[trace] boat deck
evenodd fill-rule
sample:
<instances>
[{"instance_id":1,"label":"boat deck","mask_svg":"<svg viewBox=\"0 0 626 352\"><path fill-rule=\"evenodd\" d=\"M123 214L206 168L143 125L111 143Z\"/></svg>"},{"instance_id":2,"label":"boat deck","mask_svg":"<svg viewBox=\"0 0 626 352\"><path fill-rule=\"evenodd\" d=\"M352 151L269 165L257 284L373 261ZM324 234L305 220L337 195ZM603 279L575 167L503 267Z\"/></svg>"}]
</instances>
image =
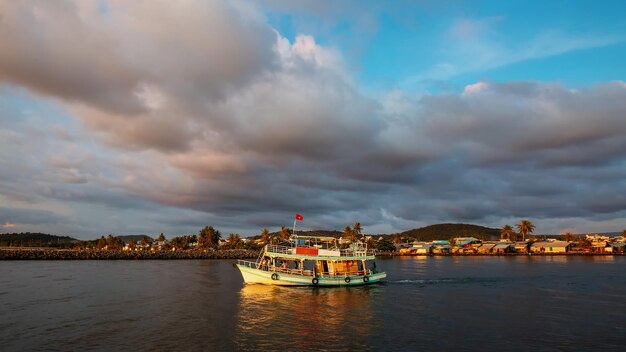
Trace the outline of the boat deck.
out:
<instances>
[{"instance_id":1,"label":"boat deck","mask_svg":"<svg viewBox=\"0 0 626 352\"><path fill-rule=\"evenodd\" d=\"M332 250L320 248L299 246L294 247L278 245L266 245L264 253L268 256L290 259L321 260L371 260L375 259L374 252L362 248L356 249L332 249Z\"/></svg>"},{"instance_id":2,"label":"boat deck","mask_svg":"<svg viewBox=\"0 0 626 352\"><path fill-rule=\"evenodd\" d=\"M314 274L313 270L307 269L302 270L302 269L285 268L273 266L262 266L255 262L243 260L238 260L237 264L241 266L266 272L274 273L278 273L301 276L309 277L313 278ZM356 276L366 276L375 274L371 269L347 272L317 272L317 277L324 278L324 277L331 278L342 278Z\"/></svg>"},{"instance_id":3,"label":"boat deck","mask_svg":"<svg viewBox=\"0 0 626 352\"><path fill-rule=\"evenodd\" d=\"M386 273L382 272L374 272L368 269L366 272L350 273L318 273L315 277L312 270L306 270L288 269L276 267L271 267L267 270L259 269L257 263L246 261L240 261L235 265L240 271L246 284L261 284L285 286L323 286L327 287L334 286L357 286L377 283L386 278Z\"/></svg>"}]
</instances>

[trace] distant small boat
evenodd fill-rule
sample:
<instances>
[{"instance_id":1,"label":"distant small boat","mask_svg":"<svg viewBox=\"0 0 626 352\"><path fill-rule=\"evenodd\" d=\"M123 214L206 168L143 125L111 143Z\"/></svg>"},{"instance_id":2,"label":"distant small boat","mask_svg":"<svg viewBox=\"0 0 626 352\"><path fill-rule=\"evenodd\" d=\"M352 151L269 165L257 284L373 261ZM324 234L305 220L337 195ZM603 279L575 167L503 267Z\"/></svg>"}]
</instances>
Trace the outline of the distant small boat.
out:
<instances>
[{"instance_id":1,"label":"distant small boat","mask_svg":"<svg viewBox=\"0 0 626 352\"><path fill-rule=\"evenodd\" d=\"M335 237L313 236L301 236L293 235L290 239L290 246L269 244L264 247L263 251L256 262L240 260L234 265L239 269L246 284L261 284L287 286L356 286L377 283L386 278L386 273L377 271L373 253L369 253L365 243L357 242L350 244L348 248L340 249Z\"/></svg>"}]
</instances>

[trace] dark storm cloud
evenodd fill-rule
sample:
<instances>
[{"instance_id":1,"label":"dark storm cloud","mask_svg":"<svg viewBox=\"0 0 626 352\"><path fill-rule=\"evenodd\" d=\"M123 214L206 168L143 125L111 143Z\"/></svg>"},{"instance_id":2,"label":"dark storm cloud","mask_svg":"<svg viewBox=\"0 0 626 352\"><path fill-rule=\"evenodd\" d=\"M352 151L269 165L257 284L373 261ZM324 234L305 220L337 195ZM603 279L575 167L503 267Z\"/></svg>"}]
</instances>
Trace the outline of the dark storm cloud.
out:
<instances>
[{"instance_id":1,"label":"dark storm cloud","mask_svg":"<svg viewBox=\"0 0 626 352\"><path fill-rule=\"evenodd\" d=\"M423 120L419 122L428 135L444 139L451 146L464 149L475 162L492 162L499 163L508 161L521 162L529 160L546 165L571 165L609 162L614 159L619 159L626 146L622 137L626 130L624 114L626 110L625 87L623 82L599 84L593 87L573 91L557 84L544 84L536 82L490 83L482 82L467 88L463 95L428 96L422 100Z\"/></svg>"},{"instance_id":2,"label":"dark storm cloud","mask_svg":"<svg viewBox=\"0 0 626 352\"><path fill-rule=\"evenodd\" d=\"M33 224L37 225L42 224L55 224L63 222L63 217L49 211L34 209L16 208L0 207L0 225L5 223L24 224Z\"/></svg>"},{"instance_id":3,"label":"dark storm cloud","mask_svg":"<svg viewBox=\"0 0 626 352\"><path fill-rule=\"evenodd\" d=\"M0 200L33 204L40 202L68 205L81 230L89 229L89 216L120 231L148 231L151 226L187 232L208 224L255 231L260 227L287 225L295 211L305 213L311 227L338 228L357 219L364 225L400 229L442 221L466 221L498 226L512 218L593 218L601 214L621 219L626 203L616 194L625 194L626 117L626 85L622 82L609 82L574 90L555 83L529 82L478 82L457 93L411 97L397 91L380 100L362 95L337 50L317 44L311 36L297 35L292 43L275 31L253 4L238 2L168 2L155 7L152 1L112 2L105 12L94 2L25 2L0 4L0 79L50 98L81 124L73 135L40 117L35 128L0 109L0 159L6 167L0 169Z\"/></svg>"}]
</instances>

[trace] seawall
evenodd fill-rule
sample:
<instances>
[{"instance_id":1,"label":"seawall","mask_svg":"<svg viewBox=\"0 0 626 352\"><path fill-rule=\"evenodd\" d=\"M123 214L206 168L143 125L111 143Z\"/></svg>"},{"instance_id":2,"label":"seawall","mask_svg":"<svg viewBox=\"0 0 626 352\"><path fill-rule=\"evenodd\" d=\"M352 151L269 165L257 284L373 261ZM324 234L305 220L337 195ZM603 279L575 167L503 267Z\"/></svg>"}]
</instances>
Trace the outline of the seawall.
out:
<instances>
[{"instance_id":1,"label":"seawall","mask_svg":"<svg viewBox=\"0 0 626 352\"><path fill-rule=\"evenodd\" d=\"M0 260L143 260L165 260L188 259L245 259L258 257L259 251L239 249L229 250L206 250L202 251L198 250L174 251L128 251L106 250L79 250L57 249L40 248L34 249L25 248L15 249L6 249L0 249Z\"/></svg>"}]
</instances>

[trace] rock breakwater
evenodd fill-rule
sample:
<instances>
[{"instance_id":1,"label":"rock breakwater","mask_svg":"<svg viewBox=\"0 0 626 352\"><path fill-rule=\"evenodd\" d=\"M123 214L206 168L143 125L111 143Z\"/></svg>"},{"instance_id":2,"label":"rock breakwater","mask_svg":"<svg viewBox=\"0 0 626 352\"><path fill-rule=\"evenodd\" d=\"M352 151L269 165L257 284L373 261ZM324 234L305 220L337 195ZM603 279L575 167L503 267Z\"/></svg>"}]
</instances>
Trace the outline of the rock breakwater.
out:
<instances>
[{"instance_id":1,"label":"rock breakwater","mask_svg":"<svg viewBox=\"0 0 626 352\"><path fill-rule=\"evenodd\" d=\"M209 250L163 251L128 251L106 250L71 250L40 248L32 249L0 249L0 260L143 260L154 260L197 259L240 259L255 258L259 256L259 251L239 249L229 250Z\"/></svg>"}]
</instances>

